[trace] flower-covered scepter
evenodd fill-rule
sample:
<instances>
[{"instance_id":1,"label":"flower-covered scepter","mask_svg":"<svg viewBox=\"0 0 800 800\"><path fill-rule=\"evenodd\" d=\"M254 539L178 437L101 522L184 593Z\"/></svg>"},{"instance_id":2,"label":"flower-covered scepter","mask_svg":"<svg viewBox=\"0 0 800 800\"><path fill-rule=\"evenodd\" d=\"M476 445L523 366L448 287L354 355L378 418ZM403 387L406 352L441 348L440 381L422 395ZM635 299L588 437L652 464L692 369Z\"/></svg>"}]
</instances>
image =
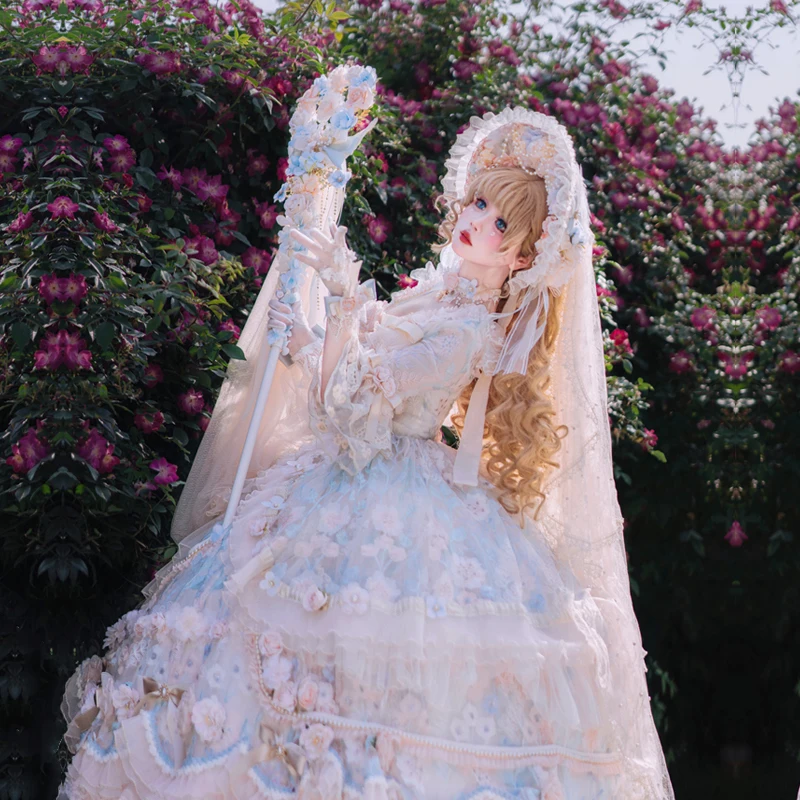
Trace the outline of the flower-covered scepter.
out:
<instances>
[{"instance_id":1,"label":"flower-covered scepter","mask_svg":"<svg viewBox=\"0 0 800 800\"><path fill-rule=\"evenodd\" d=\"M300 99L290 121L291 138L289 142L287 179L273 199L284 203L284 213L276 219L282 227L278 235L279 247L272 268L279 272L279 284L274 295L290 307L299 300L298 290L304 285L306 267L294 256L306 249L289 235L291 230L322 229L329 220L338 220L342 208L345 188L351 174L346 166L347 157L353 153L364 137L376 125L376 120L366 123L374 103L376 76L374 68L358 66L338 66L328 75L318 77ZM284 329L270 328L266 336L270 351L223 521L222 530L231 523L242 492L264 410L272 383L278 358L287 356L291 327ZM315 274L312 279L315 292L318 279Z\"/></svg>"}]
</instances>

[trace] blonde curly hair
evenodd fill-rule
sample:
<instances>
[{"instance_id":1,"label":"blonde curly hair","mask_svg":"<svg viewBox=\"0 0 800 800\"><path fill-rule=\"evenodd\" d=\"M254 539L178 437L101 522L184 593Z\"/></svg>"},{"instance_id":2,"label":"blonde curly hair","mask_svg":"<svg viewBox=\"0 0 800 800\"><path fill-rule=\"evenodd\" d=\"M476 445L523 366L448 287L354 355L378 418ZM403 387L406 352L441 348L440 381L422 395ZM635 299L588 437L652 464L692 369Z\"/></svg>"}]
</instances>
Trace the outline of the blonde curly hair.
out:
<instances>
[{"instance_id":1,"label":"blonde curly hair","mask_svg":"<svg viewBox=\"0 0 800 800\"><path fill-rule=\"evenodd\" d=\"M550 390L550 365L559 330L564 293L556 294L548 289L550 302L544 332L529 355L527 374L499 374L494 376L490 386L484 430L482 458L491 481L499 490L498 500L508 512L517 516L522 526L526 510L535 506L534 519L538 518L545 499L542 486L549 471L559 465L554 459L567 432L566 426L554 426L555 407ZM439 251L451 242L455 223L462 210L479 197L496 205L507 224L501 251L510 252L517 248L529 267L536 254L535 245L541 235L543 223L548 213L546 186L542 178L514 166L481 171L474 177L464 198L450 203L440 196L436 203L444 202L447 212L438 232L445 241L434 246L434 250ZM474 385L474 380L457 399L457 411L451 419L460 436ZM496 310L501 311L507 299L507 283ZM516 320L516 313L509 324L509 330Z\"/></svg>"}]
</instances>

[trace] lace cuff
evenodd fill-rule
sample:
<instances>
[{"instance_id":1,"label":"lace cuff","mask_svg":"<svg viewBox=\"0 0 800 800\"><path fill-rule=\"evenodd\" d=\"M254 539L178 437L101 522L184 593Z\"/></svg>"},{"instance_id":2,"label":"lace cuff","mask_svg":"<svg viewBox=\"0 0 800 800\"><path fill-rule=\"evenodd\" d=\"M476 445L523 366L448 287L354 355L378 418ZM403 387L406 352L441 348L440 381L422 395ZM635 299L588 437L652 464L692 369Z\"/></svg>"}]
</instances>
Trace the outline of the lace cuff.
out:
<instances>
[{"instance_id":1,"label":"lace cuff","mask_svg":"<svg viewBox=\"0 0 800 800\"><path fill-rule=\"evenodd\" d=\"M323 347L323 340L315 337L315 340L299 349L295 354L293 358L293 362L299 365L307 377L311 378L316 374L321 356Z\"/></svg>"}]
</instances>

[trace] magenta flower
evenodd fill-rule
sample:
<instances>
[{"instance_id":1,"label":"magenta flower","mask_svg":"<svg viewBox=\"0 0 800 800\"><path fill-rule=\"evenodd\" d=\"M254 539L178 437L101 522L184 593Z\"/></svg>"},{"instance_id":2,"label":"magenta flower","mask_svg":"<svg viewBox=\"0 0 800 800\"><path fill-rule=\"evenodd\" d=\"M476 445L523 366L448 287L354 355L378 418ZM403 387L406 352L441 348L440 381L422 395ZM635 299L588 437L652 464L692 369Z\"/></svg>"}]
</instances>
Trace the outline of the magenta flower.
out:
<instances>
[{"instance_id":1,"label":"magenta flower","mask_svg":"<svg viewBox=\"0 0 800 800\"><path fill-rule=\"evenodd\" d=\"M181 68L180 56L176 53L168 52L161 52L149 51L151 52L140 53L135 56L134 61L144 69L156 75L165 75L179 72Z\"/></svg>"},{"instance_id":2,"label":"magenta flower","mask_svg":"<svg viewBox=\"0 0 800 800\"><path fill-rule=\"evenodd\" d=\"M654 430L644 428L643 431L642 446L645 450L649 450L655 447L658 441L658 437Z\"/></svg>"},{"instance_id":3,"label":"magenta flower","mask_svg":"<svg viewBox=\"0 0 800 800\"><path fill-rule=\"evenodd\" d=\"M267 273L272 259L272 253L255 247L251 247L242 254L241 259L242 263L245 267L249 267L253 269L256 275L262 275Z\"/></svg>"},{"instance_id":4,"label":"magenta flower","mask_svg":"<svg viewBox=\"0 0 800 800\"><path fill-rule=\"evenodd\" d=\"M388 237L391 230L391 223L383 217L379 215L370 219L367 226L368 232L373 241L377 244L382 244Z\"/></svg>"},{"instance_id":5,"label":"magenta flower","mask_svg":"<svg viewBox=\"0 0 800 800\"><path fill-rule=\"evenodd\" d=\"M218 261L219 255L213 240L206 236L201 235L196 237L185 240L186 244L184 248L188 255L193 255L204 264L208 266L212 265ZM187 252L191 250L195 251L194 254Z\"/></svg>"},{"instance_id":6,"label":"magenta flower","mask_svg":"<svg viewBox=\"0 0 800 800\"><path fill-rule=\"evenodd\" d=\"M103 141L103 147L111 154L125 152L131 148L130 144L125 136L120 135L116 135L112 137L106 137Z\"/></svg>"},{"instance_id":7,"label":"magenta flower","mask_svg":"<svg viewBox=\"0 0 800 800\"><path fill-rule=\"evenodd\" d=\"M403 274L398 277L398 285L401 289L412 288L418 284L418 280L411 278L408 274Z\"/></svg>"},{"instance_id":8,"label":"magenta flower","mask_svg":"<svg viewBox=\"0 0 800 800\"><path fill-rule=\"evenodd\" d=\"M197 193L200 182L204 180L209 176L206 170L196 167L192 167L190 168L184 169L182 174L184 187L196 195Z\"/></svg>"},{"instance_id":9,"label":"magenta flower","mask_svg":"<svg viewBox=\"0 0 800 800\"><path fill-rule=\"evenodd\" d=\"M102 459L108 451L109 443L96 429L91 429L87 438L81 441L76 449L76 454L90 464L94 468L98 470Z\"/></svg>"},{"instance_id":10,"label":"magenta flower","mask_svg":"<svg viewBox=\"0 0 800 800\"><path fill-rule=\"evenodd\" d=\"M277 219L277 208L275 204L271 205L267 202L261 203L254 201L254 207L259 219L260 226L264 229L269 230L275 226Z\"/></svg>"},{"instance_id":11,"label":"magenta flower","mask_svg":"<svg viewBox=\"0 0 800 800\"><path fill-rule=\"evenodd\" d=\"M241 328L237 325L234 322L231 318L226 318L218 327L218 331L231 331L233 335L230 340L231 342L235 342L239 337L241 333Z\"/></svg>"},{"instance_id":12,"label":"magenta flower","mask_svg":"<svg viewBox=\"0 0 800 800\"><path fill-rule=\"evenodd\" d=\"M33 221L33 214L30 212L20 212L14 220L6 226L6 231L10 233L18 233L30 227Z\"/></svg>"},{"instance_id":13,"label":"magenta flower","mask_svg":"<svg viewBox=\"0 0 800 800\"><path fill-rule=\"evenodd\" d=\"M95 57L90 54L82 44L76 47L67 47L62 54L62 59L71 69L73 73L83 73L88 75L90 66L93 62Z\"/></svg>"},{"instance_id":14,"label":"magenta flower","mask_svg":"<svg viewBox=\"0 0 800 800\"><path fill-rule=\"evenodd\" d=\"M203 410L205 403L202 391L195 389L191 389L186 392L179 395L177 399L177 404L180 410L189 415L193 415L199 413Z\"/></svg>"},{"instance_id":15,"label":"magenta flower","mask_svg":"<svg viewBox=\"0 0 800 800\"><path fill-rule=\"evenodd\" d=\"M74 219L74 215L79 209L79 205L73 201L67 196L59 196L52 202L47 205L47 209L51 213L52 219L57 219L61 218Z\"/></svg>"},{"instance_id":16,"label":"magenta flower","mask_svg":"<svg viewBox=\"0 0 800 800\"><path fill-rule=\"evenodd\" d=\"M672 355L669 364L669 370L677 374L681 374L693 372L694 368L694 365L692 357L686 350L680 350Z\"/></svg>"},{"instance_id":17,"label":"magenta flower","mask_svg":"<svg viewBox=\"0 0 800 800\"><path fill-rule=\"evenodd\" d=\"M108 159L108 164L111 172L117 172L124 173L136 164L136 153L131 149L119 152L114 152Z\"/></svg>"},{"instance_id":18,"label":"magenta flower","mask_svg":"<svg viewBox=\"0 0 800 800\"><path fill-rule=\"evenodd\" d=\"M652 324L652 320L649 316L644 308L639 307L634 311L633 318L634 322L642 328L648 328Z\"/></svg>"},{"instance_id":19,"label":"magenta flower","mask_svg":"<svg viewBox=\"0 0 800 800\"><path fill-rule=\"evenodd\" d=\"M157 485L166 485L174 483L179 480L177 472L177 465L169 463L163 456L150 462L149 467L157 471L153 481Z\"/></svg>"},{"instance_id":20,"label":"magenta flower","mask_svg":"<svg viewBox=\"0 0 800 800\"><path fill-rule=\"evenodd\" d=\"M6 462L16 474L24 474L49 455L51 451L46 442L38 438L36 427L30 427L17 443L12 446L12 456L6 458Z\"/></svg>"},{"instance_id":21,"label":"magenta flower","mask_svg":"<svg viewBox=\"0 0 800 800\"><path fill-rule=\"evenodd\" d=\"M713 329L716 315L716 310L715 310L705 305L700 308L693 310L690 319L693 326L698 330L709 329Z\"/></svg>"},{"instance_id":22,"label":"magenta flower","mask_svg":"<svg viewBox=\"0 0 800 800\"><path fill-rule=\"evenodd\" d=\"M253 176L263 174L269 166L269 161L264 154L258 152L252 148L248 148L247 153L247 163L246 170L249 176Z\"/></svg>"},{"instance_id":23,"label":"magenta flower","mask_svg":"<svg viewBox=\"0 0 800 800\"><path fill-rule=\"evenodd\" d=\"M93 217L93 223L101 230L105 232L112 233L120 230L119 226L112 221L106 212L102 213L95 211Z\"/></svg>"},{"instance_id":24,"label":"magenta flower","mask_svg":"<svg viewBox=\"0 0 800 800\"><path fill-rule=\"evenodd\" d=\"M800 354L790 350L786 350L781 355L779 361L779 369L790 374L793 374L800 371Z\"/></svg>"},{"instance_id":25,"label":"magenta flower","mask_svg":"<svg viewBox=\"0 0 800 800\"><path fill-rule=\"evenodd\" d=\"M172 167L167 168L163 165L158 172L157 177L162 181L169 181L174 191L179 191L184 181L184 179L180 171Z\"/></svg>"},{"instance_id":26,"label":"magenta flower","mask_svg":"<svg viewBox=\"0 0 800 800\"><path fill-rule=\"evenodd\" d=\"M154 433L160 429L164 422L164 415L158 410L153 412L139 412L134 417L134 425L144 433Z\"/></svg>"},{"instance_id":27,"label":"magenta flower","mask_svg":"<svg viewBox=\"0 0 800 800\"><path fill-rule=\"evenodd\" d=\"M17 159L11 155L7 153L0 152L0 174L14 173L16 171Z\"/></svg>"},{"instance_id":28,"label":"magenta flower","mask_svg":"<svg viewBox=\"0 0 800 800\"><path fill-rule=\"evenodd\" d=\"M738 521L734 521L724 538L733 547L740 547L748 538Z\"/></svg>"},{"instance_id":29,"label":"magenta flower","mask_svg":"<svg viewBox=\"0 0 800 800\"><path fill-rule=\"evenodd\" d=\"M768 330L773 331L779 327L782 320L782 314L776 309L764 306L755 313L760 326Z\"/></svg>"},{"instance_id":30,"label":"magenta flower","mask_svg":"<svg viewBox=\"0 0 800 800\"><path fill-rule=\"evenodd\" d=\"M205 201L210 199L213 202L218 202L224 199L229 191L229 187L222 184L222 176L217 176L209 177L199 180L197 188L197 195L200 200Z\"/></svg>"},{"instance_id":31,"label":"magenta flower","mask_svg":"<svg viewBox=\"0 0 800 800\"><path fill-rule=\"evenodd\" d=\"M633 353L633 350L629 340L629 336L627 332L621 329L617 328L610 332L610 339L615 348L625 355L629 355Z\"/></svg>"},{"instance_id":32,"label":"magenta flower","mask_svg":"<svg viewBox=\"0 0 800 800\"><path fill-rule=\"evenodd\" d=\"M162 382L164 378L163 371L161 367L155 364L150 364L143 370L143 383L149 388L153 388L158 384Z\"/></svg>"},{"instance_id":33,"label":"magenta flower","mask_svg":"<svg viewBox=\"0 0 800 800\"><path fill-rule=\"evenodd\" d=\"M8 134L0 137L0 152L14 156L23 145L23 140Z\"/></svg>"},{"instance_id":34,"label":"magenta flower","mask_svg":"<svg viewBox=\"0 0 800 800\"><path fill-rule=\"evenodd\" d=\"M34 356L34 369L54 370L63 365L72 370L91 368L92 353L85 348L86 342L77 332L62 329L55 333L47 333L42 343L42 349L35 351Z\"/></svg>"},{"instance_id":35,"label":"magenta flower","mask_svg":"<svg viewBox=\"0 0 800 800\"><path fill-rule=\"evenodd\" d=\"M65 302L70 301L78 303L88 292L85 276L72 274L65 277L57 277L54 272L41 278L38 289L40 295L48 305L55 301Z\"/></svg>"}]
</instances>

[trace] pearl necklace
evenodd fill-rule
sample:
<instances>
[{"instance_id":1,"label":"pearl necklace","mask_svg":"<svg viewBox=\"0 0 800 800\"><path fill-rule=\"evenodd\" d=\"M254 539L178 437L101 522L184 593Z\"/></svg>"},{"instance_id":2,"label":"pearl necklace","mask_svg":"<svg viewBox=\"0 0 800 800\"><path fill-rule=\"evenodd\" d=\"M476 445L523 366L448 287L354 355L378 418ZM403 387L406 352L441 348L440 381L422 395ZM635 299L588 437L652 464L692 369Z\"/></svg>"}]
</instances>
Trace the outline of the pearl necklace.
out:
<instances>
[{"instance_id":1,"label":"pearl necklace","mask_svg":"<svg viewBox=\"0 0 800 800\"><path fill-rule=\"evenodd\" d=\"M444 288L436 295L439 301L446 300L457 307L469 303L482 304L487 307L502 296L502 288L495 289L483 287L479 287L477 279L468 279L460 276L455 272L450 272L444 275Z\"/></svg>"}]
</instances>

